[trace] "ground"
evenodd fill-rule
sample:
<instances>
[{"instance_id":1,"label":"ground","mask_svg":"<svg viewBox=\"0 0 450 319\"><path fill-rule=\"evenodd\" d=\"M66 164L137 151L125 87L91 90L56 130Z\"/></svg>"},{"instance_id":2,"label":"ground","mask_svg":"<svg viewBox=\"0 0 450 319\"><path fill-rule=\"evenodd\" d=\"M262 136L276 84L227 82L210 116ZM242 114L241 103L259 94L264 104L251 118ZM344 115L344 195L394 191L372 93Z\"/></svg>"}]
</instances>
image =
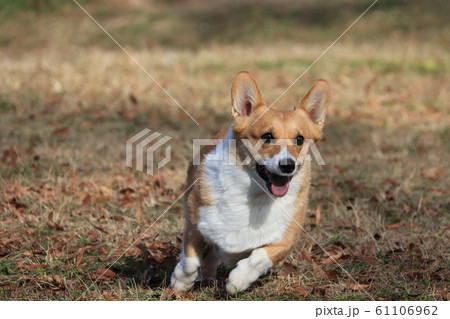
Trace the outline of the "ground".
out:
<instances>
[{"instance_id":1,"label":"ground","mask_svg":"<svg viewBox=\"0 0 450 319\"><path fill-rule=\"evenodd\" d=\"M227 295L223 287L229 270L221 266L215 283L200 284L187 294L177 294L166 287L178 257L183 226L182 199L171 205L185 189L185 171L192 153L192 138L209 138L230 124L230 84L236 73L244 69L253 73L267 102L273 102L371 4L368 0L306 1L296 4L286 1L155 1L78 1L199 123L195 123L72 1L34 0L0 1L0 266L0 299L9 300L353 300L449 300L449 222L449 109L450 31L447 21L448 1L379 1L273 106L284 110L296 105L317 78L328 80L333 93L322 140L318 145L326 166L313 165L313 177L308 216L300 241L282 265L237 296ZM145 127L171 137L172 161L152 176L125 167L125 141ZM331 260L321 246L338 261L342 268ZM111 269L98 278L113 263Z\"/></svg>"}]
</instances>

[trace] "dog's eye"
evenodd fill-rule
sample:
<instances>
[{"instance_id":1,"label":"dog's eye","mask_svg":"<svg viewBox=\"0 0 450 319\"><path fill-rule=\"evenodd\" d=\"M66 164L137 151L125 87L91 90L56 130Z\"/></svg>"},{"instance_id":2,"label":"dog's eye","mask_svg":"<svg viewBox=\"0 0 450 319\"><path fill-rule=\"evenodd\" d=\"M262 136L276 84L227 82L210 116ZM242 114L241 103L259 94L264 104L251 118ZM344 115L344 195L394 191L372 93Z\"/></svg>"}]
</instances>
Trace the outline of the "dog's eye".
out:
<instances>
[{"instance_id":1,"label":"dog's eye","mask_svg":"<svg viewBox=\"0 0 450 319\"><path fill-rule=\"evenodd\" d=\"M295 143L296 141L296 145L302 145L304 141L304 137L302 135L298 135L296 138Z\"/></svg>"},{"instance_id":2,"label":"dog's eye","mask_svg":"<svg viewBox=\"0 0 450 319\"><path fill-rule=\"evenodd\" d=\"M261 137L262 140L264 140L264 143L270 143L272 139L274 139L273 135L271 133L267 132L268 133L264 133Z\"/></svg>"}]
</instances>

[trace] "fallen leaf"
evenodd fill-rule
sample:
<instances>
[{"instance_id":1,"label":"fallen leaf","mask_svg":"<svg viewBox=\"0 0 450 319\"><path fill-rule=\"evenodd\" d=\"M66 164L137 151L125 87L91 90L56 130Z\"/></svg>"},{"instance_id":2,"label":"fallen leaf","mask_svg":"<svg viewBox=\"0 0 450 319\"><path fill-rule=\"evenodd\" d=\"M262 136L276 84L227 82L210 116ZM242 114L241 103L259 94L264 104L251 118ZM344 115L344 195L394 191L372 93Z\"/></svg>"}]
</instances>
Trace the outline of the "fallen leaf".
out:
<instances>
[{"instance_id":1,"label":"fallen leaf","mask_svg":"<svg viewBox=\"0 0 450 319\"><path fill-rule=\"evenodd\" d=\"M445 192L443 190L437 189L431 188L433 189L429 189L428 192L428 194L439 195L443 195Z\"/></svg>"},{"instance_id":2,"label":"fallen leaf","mask_svg":"<svg viewBox=\"0 0 450 319\"><path fill-rule=\"evenodd\" d=\"M124 195L128 196L132 193L135 193L135 190L131 188L127 187L127 188L122 189L118 192L121 194L125 194Z\"/></svg>"},{"instance_id":3,"label":"fallen leaf","mask_svg":"<svg viewBox=\"0 0 450 319\"><path fill-rule=\"evenodd\" d=\"M302 255L305 260L309 262L312 262L312 259L310 253L305 249L307 248L303 248L301 252Z\"/></svg>"},{"instance_id":4,"label":"fallen leaf","mask_svg":"<svg viewBox=\"0 0 450 319\"><path fill-rule=\"evenodd\" d=\"M82 205L87 206L85 205L89 205L92 201L91 194L90 196L89 194L85 196L82 201Z\"/></svg>"},{"instance_id":5,"label":"fallen leaf","mask_svg":"<svg viewBox=\"0 0 450 319\"><path fill-rule=\"evenodd\" d=\"M376 208L378 206L379 202L379 201L375 195L373 195L369 200L369 204L374 208Z\"/></svg>"},{"instance_id":6,"label":"fallen leaf","mask_svg":"<svg viewBox=\"0 0 450 319\"><path fill-rule=\"evenodd\" d=\"M7 185L6 185L5 189L6 189L7 194L13 197L15 197L19 198L28 194L28 189L19 184L12 183Z\"/></svg>"},{"instance_id":7,"label":"fallen leaf","mask_svg":"<svg viewBox=\"0 0 450 319\"><path fill-rule=\"evenodd\" d=\"M65 229L62 226L56 223L49 221L47 221L46 224L48 226L54 230L57 231L62 231Z\"/></svg>"},{"instance_id":8,"label":"fallen leaf","mask_svg":"<svg viewBox=\"0 0 450 319\"><path fill-rule=\"evenodd\" d=\"M115 221L119 221L118 222L124 221L124 217L120 216L118 216L114 215L116 216L112 216L109 218Z\"/></svg>"},{"instance_id":9,"label":"fallen leaf","mask_svg":"<svg viewBox=\"0 0 450 319\"><path fill-rule=\"evenodd\" d=\"M401 227L401 222L396 222L398 223L386 224L385 226L386 228L391 229L397 229Z\"/></svg>"},{"instance_id":10,"label":"fallen leaf","mask_svg":"<svg viewBox=\"0 0 450 319\"><path fill-rule=\"evenodd\" d=\"M146 258L151 258L151 254L150 253L147 249L145 245L141 242L140 241L136 241L135 240L134 245L139 248Z\"/></svg>"},{"instance_id":11,"label":"fallen leaf","mask_svg":"<svg viewBox=\"0 0 450 319\"><path fill-rule=\"evenodd\" d=\"M105 291L101 293L103 294L102 295L109 301L118 301L118 299L114 297L113 296L113 295Z\"/></svg>"},{"instance_id":12,"label":"fallen leaf","mask_svg":"<svg viewBox=\"0 0 450 319\"><path fill-rule=\"evenodd\" d=\"M423 272L421 272L413 270L407 270L404 272L406 276L407 276L411 279L415 280L419 279L419 280L423 278Z\"/></svg>"},{"instance_id":13,"label":"fallen leaf","mask_svg":"<svg viewBox=\"0 0 450 319\"><path fill-rule=\"evenodd\" d=\"M318 225L319 225L319 224L321 220L321 209L319 205L316 209L315 214L315 224Z\"/></svg>"},{"instance_id":14,"label":"fallen leaf","mask_svg":"<svg viewBox=\"0 0 450 319\"><path fill-rule=\"evenodd\" d=\"M379 301L388 301L391 299L381 297L377 297L376 300Z\"/></svg>"},{"instance_id":15,"label":"fallen leaf","mask_svg":"<svg viewBox=\"0 0 450 319\"><path fill-rule=\"evenodd\" d=\"M56 274L57 275L53 275L53 279L54 281L57 285L61 285L63 282L60 276Z\"/></svg>"},{"instance_id":16,"label":"fallen leaf","mask_svg":"<svg viewBox=\"0 0 450 319\"><path fill-rule=\"evenodd\" d=\"M73 173L69 178L69 181L73 183L77 180L78 176L78 172Z\"/></svg>"},{"instance_id":17,"label":"fallen leaf","mask_svg":"<svg viewBox=\"0 0 450 319\"><path fill-rule=\"evenodd\" d=\"M286 274L291 274L295 272L295 266L293 264L288 262L284 262L284 265L286 269Z\"/></svg>"},{"instance_id":18,"label":"fallen leaf","mask_svg":"<svg viewBox=\"0 0 450 319\"><path fill-rule=\"evenodd\" d=\"M27 250L22 253L24 255L22 256L29 257L33 256L33 253L31 251Z\"/></svg>"},{"instance_id":19,"label":"fallen leaf","mask_svg":"<svg viewBox=\"0 0 450 319\"><path fill-rule=\"evenodd\" d=\"M442 256L438 256L436 260L434 260L426 270L427 273L432 272L436 270L438 265L443 259L443 257Z\"/></svg>"},{"instance_id":20,"label":"fallen leaf","mask_svg":"<svg viewBox=\"0 0 450 319\"><path fill-rule=\"evenodd\" d=\"M139 220L140 221L142 221L142 211L143 213L142 204L142 197L139 197L139 199L136 212L135 214L135 218Z\"/></svg>"},{"instance_id":21,"label":"fallen leaf","mask_svg":"<svg viewBox=\"0 0 450 319\"><path fill-rule=\"evenodd\" d=\"M114 194L114 190L111 189L105 186L102 185L98 187L99 191L102 195L109 196L113 196Z\"/></svg>"},{"instance_id":22,"label":"fallen leaf","mask_svg":"<svg viewBox=\"0 0 450 319\"><path fill-rule=\"evenodd\" d=\"M53 278L51 276L45 275L40 275L35 278L39 281L50 283L53 282Z\"/></svg>"},{"instance_id":23,"label":"fallen leaf","mask_svg":"<svg viewBox=\"0 0 450 319\"><path fill-rule=\"evenodd\" d=\"M41 196L47 200L50 199L54 199L55 197L55 193L53 189L46 187L40 187L38 191Z\"/></svg>"},{"instance_id":24,"label":"fallen leaf","mask_svg":"<svg viewBox=\"0 0 450 319\"><path fill-rule=\"evenodd\" d=\"M375 257L373 255L369 254L367 254L363 255L363 257L364 262L365 262L369 264L373 263L375 261Z\"/></svg>"},{"instance_id":25,"label":"fallen leaf","mask_svg":"<svg viewBox=\"0 0 450 319\"><path fill-rule=\"evenodd\" d=\"M94 122L90 121L82 121L79 126L83 128L89 128L94 126L95 124Z\"/></svg>"},{"instance_id":26,"label":"fallen leaf","mask_svg":"<svg viewBox=\"0 0 450 319\"><path fill-rule=\"evenodd\" d=\"M68 132L68 128L60 128L58 129L57 129L52 132L52 136L57 137L61 137L66 136Z\"/></svg>"},{"instance_id":27,"label":"fallen leaf","mask_svg":"<svg viewBox=\"0 0 450 319\"><path fill-rule=\"evenodd\" d=\"M189 300L193 299L194 297L192 293L193 292L188 292L185 294L185 298Z\"/></svg>"},{"instance_id":28,"label":"fallen leaf","mask_svg":"<svg viewBox=\"0 0 450 319\"><path fill-rule=\"evenodd\" d=\"M76 256L75 261L75 265L77 268L80 264L84 254L84 250L86 249L83 248L79 248L77 253Z\"/></svg>"},{"instance_id":29,"label":"fallen leaf","mask_svg":"<svg viewBox=\"0 0 450 319\"><path fill-rule=\"evenodd\" d=\"M109 233L106 229L105 231L105 228L99 225L96 225L92 224L93 227L106 234L110 234Z\"/></svg>"},{"instance_id":30,"label":"fallen leaf","mask_svg":"<svg viewBox=\"0 0 450 319\"><path fill-rule=\"evenodd\" d=\"M103 269L99 269L93 274L92 278L94 279L107 278L116 278L118 275L113 271L109 269L101 268Z\"/></svg>"},{"instance_id":31,"label":"fallen leaf","mask_svg":"<svg viewBox=\"0 0 450 319\"><path fill-rule=\"evenodd\" d=\"M352 290L360 290L368 288L371 285L366 284L368 285L353 284L355 285L350 285L349 289L350 288Z\"/></svg>"},{"instance_id":32,"label":"fallen leaf","mask_svg":"<svg viewBox=\"0 0 450 319\"><path fill-rule=\"evenodd\" d=\"M404 210L406 213L410 213L412 210L411 206L407 205L408 204L403 203L403 205L402 205Z\"/></svg>"},{"instance_id":33,"label":"fallen leaf","mask_svg":"<svg viewBox=\"0 0 450 319\"><path fill-rule=\"evenodd\" d=\"M40 268L45 269L43 268L48 268L49 266L45 264L35 264L33 265L23 265L22 267L27 269L32 270Z\"/></svg>"},{"instance_id":34,"label":"fallen leaf","mask_svg":"<svg viewBox=\"0 0 450 319\"><path fill-rule=\"evenodd\" d=\"M392 186L396 186L400 184L399 183L397 180L389 178L385 178L387 179L383 179L383 181L381 182L391 184Z\"/></svg>"},{"instance_id":35,"label":"fallen leaf","mask_svg":"<svg viewBox=\"0 0 450 319\"><path fill-rule=\"evenodd\" d=\"M120 191L119 193L124 195L121 200L121 207L123 208L130 207L135 205L132 194L136 192L132 189L130 188L126 188L121 190Z\"/></svg>"},{"instance_id":36,"label":"fallen leaf","mask_svg":"<svg viewBox=\"0 0 450 319\"><path fill-rule=\"evenodd\" d=\"M319 263L327 265L330 265L335 263L339 261L339 260L342 256L343 255L343 251L341 250L342 251L335 253L337 254L330 254L330 256L325 258L319 259Z\"/></svg>"},{"instance_id":37,"label":"fallen leaf","mask_svg":"<svg viewBox=\"0 0 450 319\"><path fill-rule=\"evenodd\" d=\"M316 275L318 279L327 279L327 275L324 270L317 265L314 261L312 261L313 269L313 270Z\"/></svg>"},{"instance_id":38,"label":"fallen leaf","mask_svg":"<svg viewBox=\"0 0 450 319\"><path fill-rule=\"evenodd\" d=\"M297 297L301 296L306 297L308 294L307 290L303 287L300 285L296 286L293 286L291 292L292 290L293 297Z\"/></svg>"},{"instance_id":39,"label":"fallen leaf","mask_svg":"<svg viewBox=\"0 0 450 319\"><path fill-rule=\"evenodd\" d=\"M40 283L53 291L53 292L62 291L66 289L66 287L63 281L59 275L50 276L46 275L42 275L32 278L32 280L36 280Z\"/></svg>"},{"instance_id":40,"label":"fallen leaf","mask_svg":"<svg viewBox=\"0 0 450 319\"><path fill-rule=\"evenodd\" d=\"M44 102L46 106L53 106L59 104L61 100L61 95L53 92L54 93L48 93L45 99L45 102Z\"/></svg>"},{"instance_id":41,"label":"fallen leaf","mask_svg":"<svg viewBox=\"0 0 450 319\"><path fill-rule=\"evenodd\" d=\"M8 164L15 166L17 161L19 158L19 156L17 152L12 148L8 150L3 151L2 162Z\"/></svg>"},{"instance_id":42,"label":"fallen leaf","mask_svg":"<svg viewBox=\"0 0 450 319\"><path fill-rule=\"evenodd\" d=\"M394 195L391 191L387 190L385 193L385 199L388 201L393 201L395 200L395 196Z\"/></svg>"},{"instance_id":43,"label":"fallen leaf","mask_svg":"<svg viewBox=\"0 0 450 319\"><path fill-rule=\"evenodd\" d=\"M434 181L439 180L441 175L440 170L436 167L432 167L422 172L423 176L428 179Z\"/></svg>"},{"instance_id":44,"label":"fallen leaf","mask_svg":"<svg viewBox=\"0 0 450 319\"><path fill-rule=\"evenodd\" d=\"M409 222L404 225L408 228L419 228L420 226L415 223L411 222Z\"/></svg>"},{"instance_id":45,"label":"fallen leaf","mask_svg":"<svg viewBox=\"0 0 450 319\"><path fill-rule=\"evenodd\" d=\"M109 253L104 247L100 247L98 250L98 255L100 256L104 256L108 254Z\"/></svg>"},{"instance_id":46,"label":"fallen leaf","mask_svg":"<svg viewBox=\"0 0 450 319\"><path fill-rule=\"evenodd\" d=\"M322 296L324 296L326 292L327 291L323 288L319 287L313 287L312 292L313 295Z\"/></svg>"},{"instance_id":47,"label":"fallen leaf","mask_svg":"<svg viewBox=\"0 0 450 319\"><path fill-rule=\"evenodd\" d=\"M14 208L13 213L15 213L20 220L22 216L20 213L22 213L28 206L20 202L17 197L14 197L7 203L11 205L9 208Z\"/></svg>"},{"instance_id":48,"label":"fallen leaf","mask_svg":"<svg viewBox=\"0 0 450 319\"><path fill-rule=\"evenodd\" d=\"M332 270L328 270L327 269L326 274L329 280L333 280L331 281L337 280L340 275L340 274L337 270L333 269Z\"/></svg>"}]
</instances>

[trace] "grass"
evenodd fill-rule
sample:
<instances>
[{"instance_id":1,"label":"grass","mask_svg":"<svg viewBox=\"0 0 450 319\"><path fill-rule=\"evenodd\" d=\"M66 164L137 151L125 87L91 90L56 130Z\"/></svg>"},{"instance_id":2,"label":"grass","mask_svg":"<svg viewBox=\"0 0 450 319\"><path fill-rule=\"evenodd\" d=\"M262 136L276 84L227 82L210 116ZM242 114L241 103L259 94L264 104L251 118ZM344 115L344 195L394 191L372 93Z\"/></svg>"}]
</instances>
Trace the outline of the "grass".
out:
<instances>
[{"instance_id":1,"label":"grass","mask_svg":"<svg viewBox=\"0 0 450 319\"><path fill-rule=\"evenodd\" d=\"M229 124L229 88L234 75L241 70L253 72L267 101L273 101L312 63L369 4L358 1L340 0L332 5L324 1L286 2L200 2L129 1L129 5L119 1L86 1L81 4L200 122L198 127L73 3L42 1L0 2L0 49L0 273L0 300L173 300L366 300L370 298L336 264L327 262L325 253L305 233L284 264L237 296L228 296L223 288L229 269L220 267L217 282L200 284L187 295L175 295L166 287L180 250L183 222L180 200L111 268L112 272L97 281L87 292L93 281L139 237L185 188L185 170L191 154L191 139L210 137ZM332 89L332 100L325 128L325 139L317 144L327 166L313 166L313 182L306 229L326 251L340 253L339 263L376 300L448 300L450 265L447 243L449 238L448 166L450 150L448 71L450 67L446 1L381 1L348 32L275 106L283 110L294 106L317 78L327 79ZM146 127L172 137L172 161L152 177L125 167L125 140Z\"/></svg>"}]
</instances>

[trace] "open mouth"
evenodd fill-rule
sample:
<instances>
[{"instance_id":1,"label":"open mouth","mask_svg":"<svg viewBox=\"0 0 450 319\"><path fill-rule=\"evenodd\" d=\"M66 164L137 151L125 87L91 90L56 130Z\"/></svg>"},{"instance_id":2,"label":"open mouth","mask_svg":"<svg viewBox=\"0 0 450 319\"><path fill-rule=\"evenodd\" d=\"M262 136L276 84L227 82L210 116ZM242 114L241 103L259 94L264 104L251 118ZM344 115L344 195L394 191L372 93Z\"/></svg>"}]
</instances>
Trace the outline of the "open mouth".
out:
<instances>
[{"instance_id":1,"label":"open mouth","mask_svg":"<svg viewBox=\"0 0 450 319\"><path fill-rule=\"evenodd\" d=\"M283 176L272 173L267 169L265 165L257 164L256 169L259 175L265 182L267 188L271 194L277 197L281 197L285 196L289 189L289 185L292 178L292 176Z\"/></svg>"}]
</instances>

